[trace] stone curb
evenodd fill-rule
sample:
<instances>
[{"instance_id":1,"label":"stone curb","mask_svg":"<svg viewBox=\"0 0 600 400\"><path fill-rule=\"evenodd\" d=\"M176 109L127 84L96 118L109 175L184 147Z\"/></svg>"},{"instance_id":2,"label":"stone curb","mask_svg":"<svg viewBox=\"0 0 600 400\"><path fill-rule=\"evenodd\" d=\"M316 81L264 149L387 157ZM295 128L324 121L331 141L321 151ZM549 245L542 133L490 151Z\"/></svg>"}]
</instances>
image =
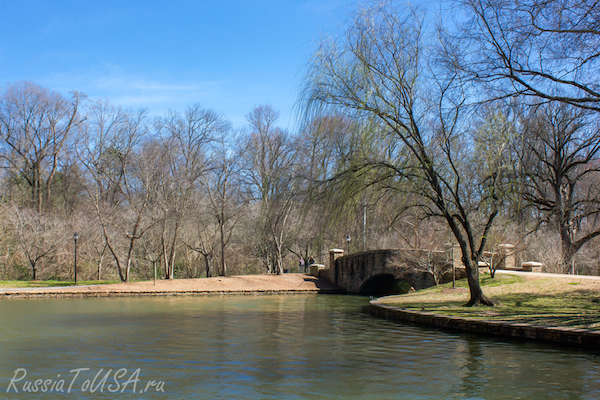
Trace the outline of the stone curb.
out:
<instances>
[{"instance_id":1,"label":"stone curb","mask_svg":"<svg viewBox=\"0 0 600 400\"><path fill-rule=\"evenodd\" d=\"M408 310L382 304L376 300L371 300L370 314L393 320L405 322L428 327L441 328L499 336L528 339L572 345L596 349L600 349L600 331L574 328L544 326L522 323L514 323L495 321L485 321L469 318L465 318L418 311Z\"/></svg>"},{"instance_id":2,"label":"stone curb","mask_svg":"<svg viewBox=\"0 0 600 400\"><path fill-rule=\"evenodd\" d=\"M104 290L90 291L24 291L4 292L0 293L0 299L47 298L87 298L110 297L147 297L170 296L200 296L223 295L266 295L289 294L339 294L344 293L337 289L298 289L294 290L217 290L195 291L108 291Z\"/></svg>"}]
</instances>

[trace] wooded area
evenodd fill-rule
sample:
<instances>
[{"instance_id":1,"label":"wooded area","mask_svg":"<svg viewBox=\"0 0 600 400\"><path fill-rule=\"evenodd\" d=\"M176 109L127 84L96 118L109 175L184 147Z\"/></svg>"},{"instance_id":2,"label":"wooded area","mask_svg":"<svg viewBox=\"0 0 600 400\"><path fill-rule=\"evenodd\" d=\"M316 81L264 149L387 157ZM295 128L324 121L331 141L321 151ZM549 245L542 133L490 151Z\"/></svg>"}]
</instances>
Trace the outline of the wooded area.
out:
<instances>
[{"instance_id":1,"label":"wooded area","mask_svg":"<svg viewBox=\"0 0 600 400\"><path fill-rule=\"evenodd\" d=\"M278 111L266 104L248 111L246 128L236 130L221 114L195 103L185 110L155 117L103 101L91 101L76 91L66 96L27 81L6 85L0 93L0 156L2 160L0 219L0 276L6 279L71 278L73 266L73 233L79 232L79 276L83 279L118 277L122 280L151 278L157 266L160 278L195 277L245 273L297 271L299 258L324 260L329 247L357 251L386 248L447 249L453 242L460 246L469 277L473 304L492 303L478 288L477 263L485 251L494 251L501 242L515 244L523 259L543 262L547 271L598 274L600 132L599 127L599 7L596 3L566 0L512 2L467 0L454 3L456 13L435 24L425 11L385 2L358 9L346 27L321 43L308 62L300 96L300 121L295 133L278 127Z\"/></svg>"}]
</instances>

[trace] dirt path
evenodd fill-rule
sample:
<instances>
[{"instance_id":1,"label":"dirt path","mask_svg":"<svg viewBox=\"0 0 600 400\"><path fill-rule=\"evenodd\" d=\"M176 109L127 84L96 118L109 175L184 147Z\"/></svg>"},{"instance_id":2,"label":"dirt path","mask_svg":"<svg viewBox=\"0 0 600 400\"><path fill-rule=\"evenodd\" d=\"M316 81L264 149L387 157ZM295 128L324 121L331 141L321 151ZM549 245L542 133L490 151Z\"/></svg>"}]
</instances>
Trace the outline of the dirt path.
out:
<instances>
[{"instance_id":1,"label":"dirt path","mask_svg":"<svg viewBox=\"0 0 600 400\"><path fill-rule=\"evenodd\" d=\"M0 288L0 298L59 297L98 297L148 295L190 295L239 293L240 294L265 293L339 293L340 289L336 287L326 280L303 274L285 274L280 276L263 274L257 275L188 279L163 280L138 282L101 285L91 285L63 287L29 288Z\"/></svg>"}]
</instances>

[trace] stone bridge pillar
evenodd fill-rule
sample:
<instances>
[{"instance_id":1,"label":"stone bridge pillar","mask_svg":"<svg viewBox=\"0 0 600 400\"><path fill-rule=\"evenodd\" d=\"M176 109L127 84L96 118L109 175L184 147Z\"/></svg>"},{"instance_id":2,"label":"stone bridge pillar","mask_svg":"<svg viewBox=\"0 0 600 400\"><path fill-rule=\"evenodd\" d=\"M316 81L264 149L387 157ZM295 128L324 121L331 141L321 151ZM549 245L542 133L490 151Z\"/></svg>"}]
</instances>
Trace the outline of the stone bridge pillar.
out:
<instances>
[{"instance_id":1,"label":"stone bridge pillar","mask_svg":"<svg viewBox=\"0 0 600 400\"><path fill-rule=\"evenodd\" d=\"M336 265L335 260L338 258L342 257L344 254L344 250L340 249L330 249L329 252L329 266L328 264L329 272L329 281L335 284L336 280Z\"/></svg>"},{"instance_id":2,"label":"stone bridge pillar","mask_svg":"<svg viewBox=\"0 0 600 400\"><path fill-rule=\"evenodd\" d=\"M511 244L498 244L498 248L501 259L504 260L504 269L516 269L515 254L514 250L515 246Z\"/></svg>"}]
</instances>

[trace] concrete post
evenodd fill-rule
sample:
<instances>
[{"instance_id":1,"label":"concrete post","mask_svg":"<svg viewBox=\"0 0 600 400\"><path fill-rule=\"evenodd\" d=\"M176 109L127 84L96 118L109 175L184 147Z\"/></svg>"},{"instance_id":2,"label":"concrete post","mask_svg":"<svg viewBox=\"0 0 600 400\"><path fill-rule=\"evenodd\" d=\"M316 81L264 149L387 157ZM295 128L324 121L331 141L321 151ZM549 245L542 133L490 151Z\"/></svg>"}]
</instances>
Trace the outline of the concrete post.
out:
<instances>
[{"instance_id":1,"label":"concrete post","mask_svg":"<svg viewBox=\"0 0 600 400\"><path fill-rule=\"evenodd\" d=\"M445 244L446 251L449 256L452 267L452 287L455 287L455 283L456 279L457 271L460 267L464 268L462 261L462 253L458 244L453 242L449 242Z\"/></svg>"},{"instance_id":2,"label":"concrete post","mask_svg":"<svg viewBox=\"0 0 600 400\"><path fill-rule=\"evenodd\" d=\"M344 254L344 250L340 249L330 249L329 252L329 281L334 284L336 283L336 275L335 260L338 258L342 257Z\"/></svg>"},{"instance_id":3,"label":"concrete post","mask_svg":"<svg viewBox=\"0 0 600 400\"><path fill-rule=\"evenodd\" d=\"M455 269L461 268L465 268L462 260L462 252L460 246L457 244L453 244L452 249L452 262Z\"/></svg>"},{"instance_id":4,"label":"concrete post","mask_svg":"<svg viewBox=\"0 0 600 400\"><path fill-rule=\"evenodd\" d=\"M504 259L504 269L515 269L516 267L514 249L515 246L511 244L499 244L498 247L500 257Z\"/></svg>"}]
</instances>

